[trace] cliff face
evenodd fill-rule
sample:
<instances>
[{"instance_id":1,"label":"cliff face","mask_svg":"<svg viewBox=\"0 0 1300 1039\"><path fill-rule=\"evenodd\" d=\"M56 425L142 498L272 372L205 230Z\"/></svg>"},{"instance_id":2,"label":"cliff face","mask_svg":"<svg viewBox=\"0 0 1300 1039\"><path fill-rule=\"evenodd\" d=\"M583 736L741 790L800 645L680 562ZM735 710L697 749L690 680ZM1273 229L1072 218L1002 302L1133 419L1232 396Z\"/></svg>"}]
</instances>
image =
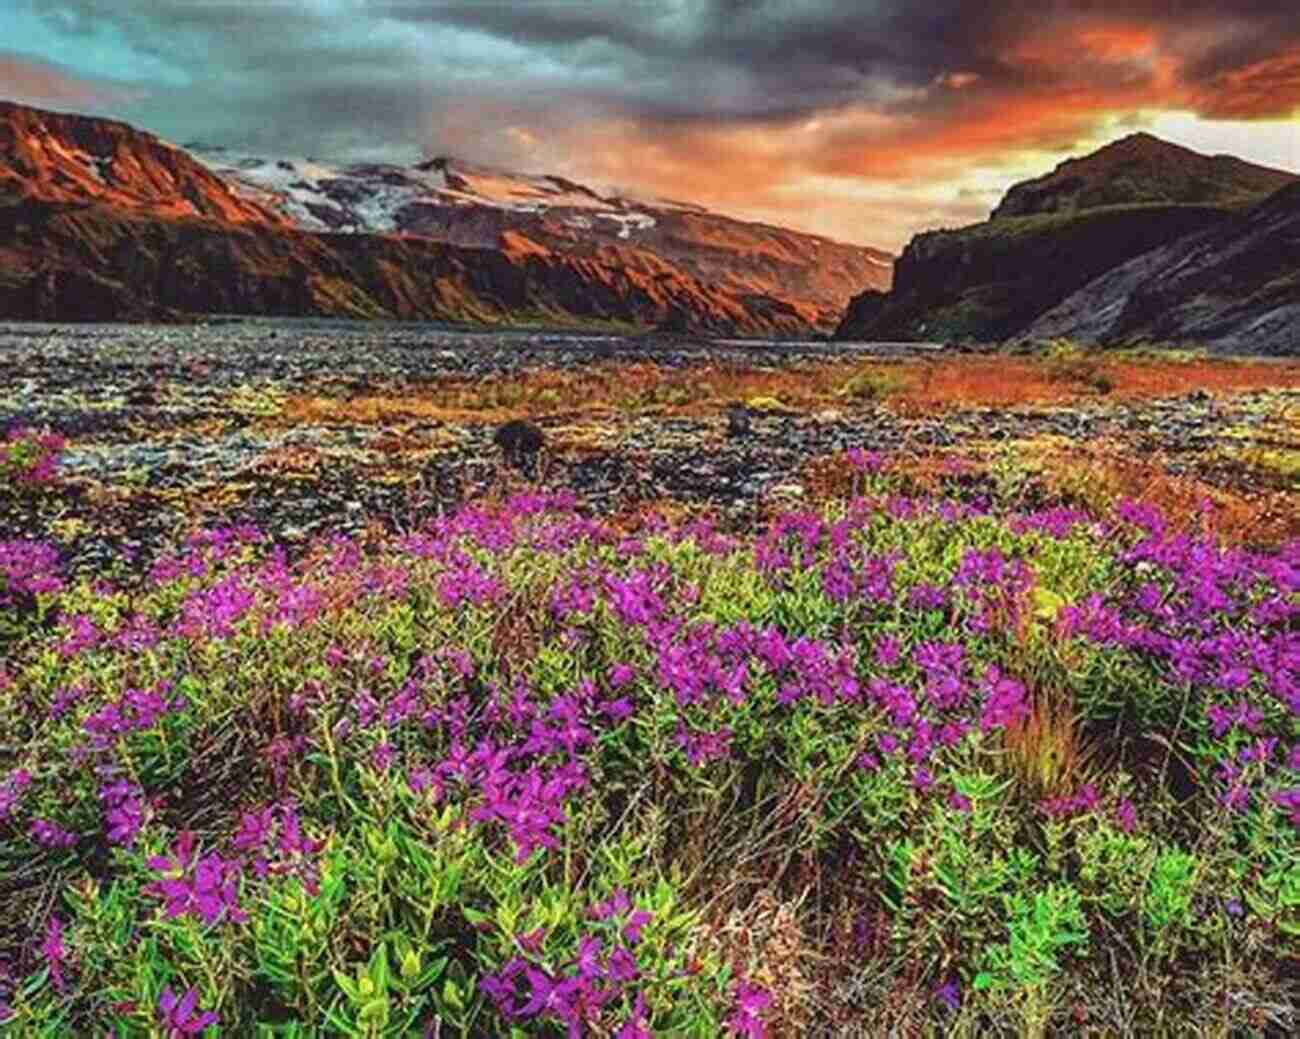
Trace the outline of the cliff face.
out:
<instances>
[{"instance_id":1,"label":"cliff face","mask_svg":"<svg viewBox=\"0 0 1300 1039\"><path fill-rule=\"evenodd\" d=\"M1139 340L1211 343L1222 351L1300 356L1300 183L1285 187L1246 212L1144 254L1103 274L1041 316L1023 334L1025 338L1069 337L1085 343L1111 343Z\"/></svg>"},{"instance_id":2,"label":"cliff face","mask_svg":"<svg viewBox=\"0 0 1300 1039\"><path fill-rule=\"evenodd\" d=\"M391 167L358 167L348 177L320 177L334 196L348 199L353 214L370 214L375 228L341 228L325 219L312 231L289 195L224 176L180 149L120 122L48 112L0 103L0 317L61 320L176 319L207 313L393 317L492 322L616 322L645 327L664 325L725 335L800 336L831 327L839 312L832 282L845 294L860 285L865 269L889 271L887 263L851 247L831 265L833 276L811 271L822 240L750 224L713 245L682 231L679 245L657 249L623 236L577 237L563 212L542 215L540 206L514 223L464 189L474 185L452 171L429 168L452 197L441 216L401 195L408 182ZM570 200L587 190L550 177L556 192ZM441 240L429 233L439 219L456 229ZM320 171L284 170L298 184ZM338 212L317 199L311 205L337 222ZM388 219L395 197L403 219Z\"/></svg>"},{"instance_id":3,"label":"cliff face","mask_svg":"<svg viewBox=\"0 0 1300 1039\"><path fill-rule=\"evenodd\" d=\"M922 340L969 339L993 341L1013 336L1064 297L1107 270L1161 244L1224 219L1224 212L1208 207L1154 206L1101 209L1077 214L1034 216L999 220L958 231L931 232L918 236L908 245L895 265L895 286L888 295L870 294L854 300L836 333L836 338Z\"/></svg>"},{"instance_id":4,"label":"cliff face","mask_svg":"<svg viewBox=\"0 0 1300 1039\"><path fill-rule=\"evenodd\" d=\"M930 232L914 237L895 264L893 289L888 293L868 292L854 298L835 334L839 339L964 339L996 341L1025 335L1044 315L1096 279L1148 253L1189 237L1222 228L1229 235L1243 214L1269 191L1298 181L1297 176L1218 157L1204 157L1142 134L1061 166L1053 174L1014 186L989 221L958 230Z\"/></svg>"}]
</instances>

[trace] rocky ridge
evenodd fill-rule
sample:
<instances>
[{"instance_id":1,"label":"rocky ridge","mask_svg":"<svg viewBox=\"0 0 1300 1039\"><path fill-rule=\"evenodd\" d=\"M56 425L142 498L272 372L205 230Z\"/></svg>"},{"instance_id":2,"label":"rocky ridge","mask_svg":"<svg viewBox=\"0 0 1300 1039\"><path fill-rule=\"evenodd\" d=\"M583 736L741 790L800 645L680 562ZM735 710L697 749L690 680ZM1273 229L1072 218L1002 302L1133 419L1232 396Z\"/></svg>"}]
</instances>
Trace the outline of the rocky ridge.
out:
<instances>
[{"instance_id":1,"label":"rocky ridge","mask_svg":"<svg viewBox=\"0 0 1300 1039\"><path fill-rule=\"evenodd\" d=\"M1298 175L1256 166L1223 156L1207 157L1141 133L1064 164L1051 174L1012 187L989 220L966 228L923 233L912 240L898 259L891 292L867 291L854 298L834 336L841 339L933 339L991 341L1053 335L1112 342L1147 335L1174 341L1200 340L1230 351L1281 353L1300 351L1300 333L1293 332L1289 308L1300 303L1300 287L1287 272L1295 269L1295 243L1288 212ZM1203 276L1190 277L1184 258L1196 252ZM1154 286L1144 295L1130 291L1141 280L1162 285L1157 304ZM1099 319L1123 311L1125 320ZM1111 274L1131 264L1126 275Z\"/></svg>"},{"instance_id":2,"label":"rocky ridge","mask_svg":"<svg viewBox=\"0 0 1300 1039\"><path fill-rule=\"evenodd\" d=\"M1147 204L1248 205L1295 181L1297 175L1256 165L1229 155L1206 156L1142 131L1120 139L1087 156L1070 159L1058 165L1053 172L1012 186L991 215L992 220L1048 213L1074 212L1107 206Z\"/></svg>"},{"instance_id":3,"label":"rocky ridge","mask_svg":"<svg viewBox=\"0 0 1300 1039\"><path fill-rule=\"evenodd\" d=\"M1023 334L1024 339L1068 337L1088 344L1145 338L1154 341L1198 340L1212 343L1220 351L1241 353L1300 354L1300 186L1298 182L1282 189L1244 213L1139 256L1092 281L1035 320Z\"/></svg>"}]
</instances>

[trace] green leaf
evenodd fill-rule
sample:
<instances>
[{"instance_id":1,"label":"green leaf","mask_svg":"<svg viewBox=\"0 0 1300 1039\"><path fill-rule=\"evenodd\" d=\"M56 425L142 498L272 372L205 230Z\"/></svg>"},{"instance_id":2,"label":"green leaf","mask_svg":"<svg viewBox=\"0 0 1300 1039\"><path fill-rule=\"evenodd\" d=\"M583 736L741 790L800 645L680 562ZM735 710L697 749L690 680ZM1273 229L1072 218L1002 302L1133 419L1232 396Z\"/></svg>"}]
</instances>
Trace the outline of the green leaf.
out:
<instances>
[{"instance_id":1,"label":"green leaf","mask_svg":"<svg viewBox=\"0 0 1300 1039\"><path fill-rule=\"evenodd\" d=\"M381 942L372 953L368 971L377 992L383 993L388 989L389 971L386 946Z\"/></svg>"},{"instance_id":2,"label":"green leaf","mask_svg":"<svg viewBox=\"0 0 1300 1039\"><path fill-rule=\"evenodd\" d=\"M349 976L337 969L333 969L332 973L335 980L340 989L346 994L351 1001L356 1002L359 1000L359 996L356 984Z\"/></svg>"},{"instance_id":3,"label":"green leaf","mask_svg":"<svg viewBox=\"0 0 1300 1039\"><path fill-rule=\"evenodd\" d=\"M49 967L47 966L42 968L28 978L20 990L20 995L24 997L29 997L43 987L49 976Z\"/></svg>"},{"instance_id":4,"label":"green leaf","mask_svg":"<svg viewBox=\"0 0 1300 1039\"><path fill-rule=\"evenodd\" d=\"M451 978L447 978L443 987L442 997L445 1004L456 1010L463 1010L465 1006L463 998L458 986Z\"/></svg>"},{"instance_id":5,"label":"green leaf","mask_svg":"<svg viewBox=\"0 0 1300 1039\"><path fill-rule=\"evenodd\" d=\"M334 1010L327 1008L325 1012L326 1020L344 1035L361 1038L365 1035L357 1026Z\"/></svg>"},{"instance_id":6,"label":"green leaf","mask_svg":"<svg viewBox=\"0 0 1300 1039\"><path fill-rule=\"evenodd\" d=\"M382 997L371 1000L363 1006L358 1015L360 1021L372 1022L382 1027L387 1022L389 1015L389 1001Z\"/></svg>"},{"instance_id":7,"label":"green leaf","mask_svg":"<svg viewBox=\"0 0 1300 1039\"><path fill-rule=\"evenodd\" d=\"M1049 589L1040 586L1034 588L1032 594L1034 609L1034 616L1048 622L1054 621L1060 609L1067 605L1064 597Z\"/></svg>"}]
</instances>

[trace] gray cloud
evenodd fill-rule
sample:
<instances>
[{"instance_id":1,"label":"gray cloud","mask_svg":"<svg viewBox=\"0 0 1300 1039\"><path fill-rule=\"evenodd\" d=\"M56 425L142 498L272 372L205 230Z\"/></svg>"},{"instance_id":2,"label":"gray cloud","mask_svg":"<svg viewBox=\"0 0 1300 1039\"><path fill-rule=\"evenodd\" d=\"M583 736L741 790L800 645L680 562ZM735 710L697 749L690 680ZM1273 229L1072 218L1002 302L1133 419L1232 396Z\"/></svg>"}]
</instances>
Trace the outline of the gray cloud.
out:
<instances>
[{"instance_id":1,"label":"gray cloud","mask_svg":"<svg viewBox=\"0 0 1300 1039\"><path fill-rule=\"evenodd\" d=\"M1034 6L942 0L632 0L189 0L18 0L54 33L89 40L114 38L128 63L133 52L180 65L193 77L191 87L172 97L172 114L161 97L141 109L165 131L185 126L234 134L241 121L251 136L274 132L285 143L362 130L381 143L408 142L430 106L517 100L523 109L580 107L658 125L709 123L779 125L854 106L941 117L953 100L929 86L957 73L977 77L980 91L1041 89L1081 69L1008 60L1008 50L1028 35L1085 21L1152 25L1183 53L1187 81L1208 86L1232 67L1262 60L1300 39L1294 3L1065 0ZM1095 75L1114 78L1115 68L1099 62Z\"/></svg>"},{"instance_id":2,"label":"gray cloud","mask_svg":"<svg viewBox=\"0 0 1300 1039\"><path fill-rule=\"evenodd\" d=\"M72 108L80 96L108 100L113 113L167 137L291 153L405 159L436 153L550 169L632 190L642 188L741 208L747 191L760 196L752 211L802 210L786 189L804 178L856 178L884 184L906 179L941 180L970 165L1013 168L1028 151L1060 151L1090 141L1101 122L1168 107L1234 118L1280 115L1300 105L1300 23L1292 0L1055 0L1033 5L973 0L356 0L8 0L20 16L7 44L13 62L52 66L61 78L44 80ZM0 96L39 78L24 65L0 66Z\"/></svg>"}]
</instances>

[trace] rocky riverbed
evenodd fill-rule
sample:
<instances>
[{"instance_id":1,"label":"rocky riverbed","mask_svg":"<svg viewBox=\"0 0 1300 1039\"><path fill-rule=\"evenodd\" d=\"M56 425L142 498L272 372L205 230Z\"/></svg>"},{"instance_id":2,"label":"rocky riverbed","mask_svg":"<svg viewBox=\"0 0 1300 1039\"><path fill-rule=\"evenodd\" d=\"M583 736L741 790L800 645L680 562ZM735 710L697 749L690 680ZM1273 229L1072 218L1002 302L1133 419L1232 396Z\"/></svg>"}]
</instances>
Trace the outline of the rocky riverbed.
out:
<instances>
[{"instance_id":1,"label":"rocky riverbed","mask_svg":"<svg viewBox=\"0 0 1300 1039\"><path fill-rule=\"evenodd\" d=\"M521 486L521 478L501 464L492 420L286 423L277 414L286 395L310 393L338 400L378 393L399 397L447 379L476 380L540 369L576 370L634 360L676 370L709 363L777 369L835 361L866 352L886 354L907 365L908 349L836 343L717 342L534 332L469 332L427 325L237 319L195 327L0 325L0 435L16 425L51 429L67 439L59 492L36 499L6 497L0 508L0 536L54 536L71 563L103 568L116 555L139 562L178 534L202 524L249 521L290 546L327 530L359 532L372 522L404 530L471 497ZM542 486L573 491L584 506L603 514L640 502L672 501L710 506L739 526L776 500L804 498L810 464L854 447L891 453L981 448L1014 453L1023 442L1051 438L1060 444L1108 445L1143 456L1160 456L1171 473L1194 471L1222 483L1243 480L1240 466L1223 465L1215 450L1230 434L1234 444L1277 441L1279 414L1300 413L1300 390L1272 389L1224 396L1195 392L1162 399L1114 400L1101 396L1067 406L969 408L940 415L903 416L878 403L828 407L808 413L754 413L749 437L730 437L724 412L684 416L612 410L589 416L528 407L551 444L538 473Z\"/></svg>"}]
</instances>

